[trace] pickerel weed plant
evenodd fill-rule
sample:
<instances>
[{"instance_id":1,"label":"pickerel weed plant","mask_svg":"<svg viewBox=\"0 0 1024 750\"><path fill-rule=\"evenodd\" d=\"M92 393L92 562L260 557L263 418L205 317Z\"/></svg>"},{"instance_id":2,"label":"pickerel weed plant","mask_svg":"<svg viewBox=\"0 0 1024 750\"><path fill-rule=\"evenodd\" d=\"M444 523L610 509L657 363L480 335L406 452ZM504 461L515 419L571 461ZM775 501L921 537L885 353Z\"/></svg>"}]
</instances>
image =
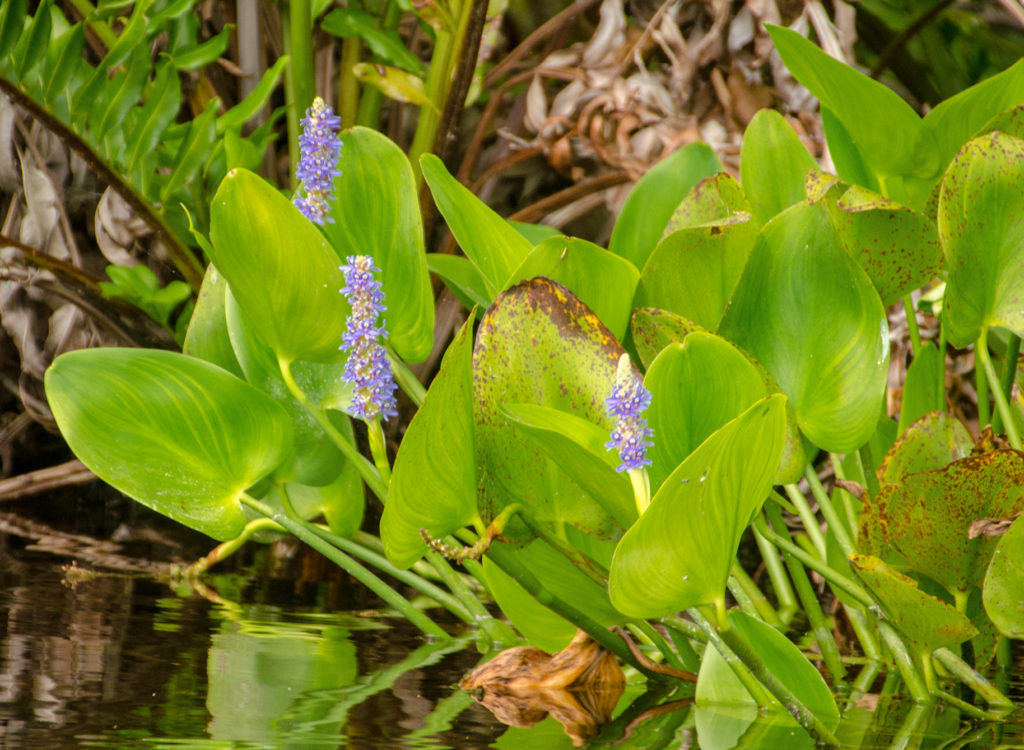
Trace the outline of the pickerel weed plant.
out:
<instances>
[{"instance_id":1,"label":"pickerel weed plant","mask_svg":"<svg viewBox=\"0 0 1024 750\"><path fill-rule=\"evenodd\" d=\"M422 173L465 257L425 254L414 169L386 137L360 126L343 131L337 165L304 159L334 157L332 116L318 103L308 114L299 208L254 173L236 168L223 179L210 207L210 237L196 236L211 260L182 354L131 349L77 351L56 359L45 380L53 412L73 451L100 477L137 500L224 543L200 567L268 528L293 533L356 576L429 636L451 635L370 568L419 591L497 644L514 640L505 621L491 617L475 591L482 587L524 638L550 652L567 646L579 629L653 681L695 672L698 730L709 743L733 731L706 718L715 704L733 704L748 724L760 708L794 718L820 741L831 741L842 714L831 689L866 693L885 671L887 690L903 690L924 706L940 698L969 717L998 717L1013 707L985 673L1010 666L1007 639L1024 636L1024 521L1024 463L1021 404L1013 395L1024 309L1024 62L942 103L922 119L890 90L833 60L792 30L771 29L786 66L819 98L836 176L821 171L780 114L762 110L744 134L739 180L723 171L708 146L693 143L667 158L634 186L607 247L504 221L454 179L435 156L420 158ZM976 443L944 405L947 346L974 347L982 427L991 419L1010 447L988 438ZM426 393L405 365L427 357L435 335L428 266L474 311L452 340ZM890 352L886 307L903 301L914 349L898 421L883 413ZM415 409L391 465L380 422L397 411L391 372ZM852 653L841 652L809 574L822 577L852 630ZM763 559L767 579L758 587L735 557L748 529ZM379 542L360 532L365 486L383 506ZM915 318L925 307L942 322L937 341L923 342ZM360 454L349 414L367 424L372 460ZM815 467L820 459L842 480L827 493ZM972 535L991 519L1007 519L1004 536ZM794 536L782 512L803 520ZM818 509L796 487L804 479ZM803 654L820 654L820 672Z\"/></svg>"}]
</instances>

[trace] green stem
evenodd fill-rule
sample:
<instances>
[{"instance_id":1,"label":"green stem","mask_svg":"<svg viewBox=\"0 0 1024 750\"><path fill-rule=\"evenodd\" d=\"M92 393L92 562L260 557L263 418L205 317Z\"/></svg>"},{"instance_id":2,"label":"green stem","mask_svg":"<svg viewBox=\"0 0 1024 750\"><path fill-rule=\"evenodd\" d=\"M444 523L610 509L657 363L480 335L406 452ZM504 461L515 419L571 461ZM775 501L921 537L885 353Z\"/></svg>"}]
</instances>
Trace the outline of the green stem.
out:
<instances>
[{"instance_id":1,"label":"green stem","mask_svg":"<svg viewBox=\"0 0 1024 750\"><path fill-rule=\"evenodd\" d=\"M939 379L937 392L939 395L939 403L935 405L935 409L939 411L944 411L946 407L945 397L946 389L946 371L945 367L947 346L945 330L944 326L940 325L939 334L939 360L941 365L938 369L938 377Z\"/></svg>"},{"instance_id":2,"label":"green stem","mask_svg":"<svg viewBox=\"0 0 1024 750\"><path fill-rule=\"evenodd\" d=\"M117 41L118 37L106 22L102 21L91 21L87 24L90 29L109 51ZM70 4L86 19L96 11L95 6L88 0L70 0Z\"/></svg>"},{"instance_id":3,"label":"green stem","mask_svg":"<svg viewBox=\"0 0 1024 750\"><path fill-rule=\"evenodd\" d=\"M1012 389L1016 374L1021 345L1021 338L1012 332L1008 336L1003 368L1000 380L1000 389L1005 399L1010 400ZM999 434L1002 430L1002 409L993 416L993 432Z\"/></svg>"},{"instance_id":4,"label":"green stem","mask_svg":"<svg viewBox=\"0 0 1024 750\"><path fill-rule=\"evenodd\" d=\"M753 645L746 641L736 628L716 632L697 610L690 610L691 617L708 632L709 640L730 665L759 705L764 705L763 696L766 689L817 741L838 745L838 741L831 732L814 714L763 661ZM736 663L742 663L750 676L746 679L742 676L742 670L736 671ZM748 684L749 678L753 678L755 691ZM727 647L724 651L722 645Z\"/></svg>"},{"instance_id":5,"label":"green stem","mask_svg":"<svg viewBox=\"0 0 1024 750\"><path fill-rule=\"evenodd\" d=\"M854 533L857 528L859 517L859 513L854 503L854 498L849 492L839 489L840 495L843 501L843 508L846 518L847 528L851 529ZM831 452L830 457L834 473L837 479L848 479L843 468L842 461L837 454Z\"/></svg>"},{"instance_id":6,"label":"green stem","mask_svg":"<svg viewBox=\"0 0 1024 750\"><path fill-rule=\"evenodd\" d=\"M993 394L999 412L1005 425L1006 434L1011 446L1016 450L1021 450L1021 443L1016 424L1005 395L1000 387L993 389ZM981 359L983 366L983 371L992 382L998 383L999 379L990 358L987 345L987 331L983 331L976 345L975 353L977 358ZM981 401L981 393L979 387L979 413ZM982 374L976 369L977 376ZM988 424L987 420L981 424Z\"/></svg>"},{"instance_id":7,"label":"green stem","mask_svg":"<svg viewBox=\"0 0 1024 750\"><path fill-rule=\"evenodd\" d=\"M314 97L314 71L312 47L312 18L310 0L288 0L288 13L281 15L285 46L285 53L290 57L285 79L291 182L292 192L297 188L295 173L300 158L298 142L301 131L300 121Z\"/></svg>"},{"instance_id":8,"label":"green stem","mask_svg":"<svg viewBox=\"0 0 1024 750\"><path fill-rule=\"evenodd\" d=\"M946 691L936 688L935 695L946 702L955 707L965 714L974 718L986 721L997 721L1003 718L1004 714L999 712L986 711L975 706L961 699Z\"/></svg>"},{"instance_id":9,"label":"green stem","mask_svg":"<svg viewBox=\"0 0 1024 750\"><path fill-rule=\"evenodd\" d=\"M815 592L804 568L792 555L784 553L785 561L798 596L805 612L834 685L839 683L844 677L846 671L841 659L840 654ZM781 514L776 504L770 503L765 507L773 526L784 529ZM788 536L788 531L779 531L783 535Z\"/></svg>"},{"instance_id":10,"label":"green stem","mask_svg":"<svg viewBox=\"0 0 1024 750\"><path fill-rule=\"evenodd\" d=\"M538 521L520 505L516 504L515 506L506 506L510 508L515 507L515 513L536 536L562 555L567 559L581 572L603 589L607 588L608 583L607 578L608 571L572 545L567 543L556 535L546 526Z\"/></svg>"},{"instance_id":11,"label":"green stem","mask_svg":"<svg viewBox=\"0 0 1024 750\"><path fill-rule=\"evenodd\" d=\"M540 603L571 622L591 636L595 641L614 654L622 661L632 666L645 675L652 676L635 658L624 641L584 613L559 598L543 585L538 578L517 559L507 544L499 542L492 545L487 553L489 558L503 571L511 577Z\"/></svg>"},{"instance_id":12,"label":"green stem","mask_svg":"<svg viewBox=\"0 0 1024 750\"><path fill-rule=\"evenodd\" d=\"M867 659L872 662L876 662L882 660L882 651L866 618L864 612L854 607L845 607L845 611L856 636Z\"/></svg>"},{"instance_id":13,"label":"green stem","mask_svg":"<svg viewBox=\"0 0 1024 750\"><path fill-rule=\"evenodd\" d=\"M917 666L896 631L886 622L878 621L879 631L892 654L897 668L913 699L920 703L928 702L933 698L920 676Z\"/></svg>"},{"instance_id":14,"label":"green stem","mask_svg":"<svg viewBox=\"0 0 1024 750\"><path fill-rule=\"evenodd\" d=\"M775 699L765 686L756 678L751 670L747 665L730 647L711 623L698 608L692 608L687 612L700 628L707 641L722 657L756 703L760 706L768 706L776 703Z\"/></svg>"},{"instance_id":15,"label":"green stem","mask_svg":"<svg viewBox=\"0 0 1024 750\"><path fill-rule=\"evenodd\" d=\"M786 484L784 488L788 497L796 509L803 523L806 532L822 560L827 559L826 544L825 539L817 519L810 509L805 497L794 484Z\"/></svg>"},{"instance_id":16,"label":"green stem","mask_svg":"<svg viewBox=\"0 0 1024 750\"><path fill-rule=\"evenodd\" d=\"M371 420L365 421L368 430L367 434L371 454L378 472L385 485L390 486L391 474L391 469L387 453L387 447L380 416Z\"/></svg>"},{"instance_id":17,"label":"green stem","mask_svg":"<svg viewBox=\"0 0 1024 750\"><path fill-rule=\"evenodd\" d=\"M865 480L865 484L869 497L876 497L880 489L878 483L872 451L869 443L865 443L858 451L858 454Z\"/></svg>"},{"instance_id":18,"label":"green stem","mask_svg":"<svg viewBox=\"0 0 1024 750\"><path fill-rule=\"evenodd\" d=\"M934 652L934 656L945 669L987 701L990 706L1000 710L1011 710L1015 708L1012 702L990 682L969 666L959 657L947 648L940 648Z\"/></svg>"},{"instance_id":19,"label":"green stem","mask_svg":"<svg viewBox=\"0 0 1024 750\"><path fill-rule=\"evenodd\" d=\"M342 40L339 68L338 99L338 113L345 127L350 127L359 123L357 119L360 105L360 85L352 70L353 66L360 61L362 42L358 36L351 36Z\"/></svg>"},{"instance_id":20,"label":"green stem","mask_svg":"<svg viewBox=\"0 0 1024 750\"><path fill-rule=\"evenodd\" d=\"M375 87L369 86L364 90L360 99L356 123L363 126L375 129L380 129L380 116L381 104L383 96L381 91ZM402 14L400 3L396 1L381 3L385 6L383 21L381 27L385 30L396 30Z\"/></svg>"},{"instance_id":21,"label":"green stem","mask_svg":"<svg viewBox=\"0 0 1024 750\"><path fill-rule=\"evenodd\" d=\"M812 465L808 464L805 470L805 474L811 490L817 502L828 525L840 547L846 557L856 552L849 530L843 520L836 511L831 499L824 489L814 470ZM827 554L823 554L823 559L827 559Z\"/></svg>"},{"instance_id":22,"label":"green stem","mask_svg":"<svg viewBox=\"0 0 1024 750\"><path fill-rule=\"evenodd\" d=\"M418 161L421 155L430 151L433 145L451 78L451 62L455 40L455 36L451 30L443 29L436 33L435 43L424 84L424 92L430 103L421 107L415 131L408 155L413 168L418 189L423 182ZM471 4L471 0L462 0L461 5L466 8Z\"/></svg>"},{"instance_id":23,"label":"green stem","mask_svg":"<svg viewBox=\"0 0 1024 750\"><path fill-rule=\"evenodd\" d=\"M196 576L202 575L213 565L223 561L239 550L256 532L264 530L273 531L284 531L281 527L272 520L265 518L257 518L247 523L240 534L235 538L224 542L216 546L211 552L188 567L185 571L185 575Z\"/></svg>"},{"instance_id":24,"label":"green stem","mask_svg":"<svg viewBox=\"0 0 1024 750\"><path fill-rule=\"evenodd\" d=\"M704 630L698 625L677 615L669 615L661 618L660 622L673 631L688 639L694 640L703 643L708 642L708 637Z\"/></svg>"},{"instance_id":25,"label":"green stem","mask_svg":"<svg viewBox=\"0 0 1024 750\"><path fill-rule=\"evenodd\" d=\"M307 545L318 551L369 589L424 633L431 636L446 639L450 637L445 631L382 580L351 557L323 539L315 532L286 514L280 513L259 501L243 493L240 500L243 505L276 522ZM283 482L280 486L283 501L287 497Z\"/></svg>"},{"instance_id":26,"label":"green stem","mask_svg":"<svg viewBox=\"0 0 1024 750\"><path fill-rule=\"evenodd\" d=\"M469 624L476 624L476 619L463 601L410 571L397 568L388 561L386 557L350 539L332 533L329 529L317 524L313 524L308 527L326 541L342 551L371 565L382 572L393 577L439 603L461 620ZM302 521L296 517L297 523Z\"/></svg>"},{"instance_id":27,"label":"green stem","mask_svg":"<svg viewBox=\"0 0 1024 750\"><path fill-rule=\"evenodd\" d=\"M363 480L378 499L383 503L387 495L388 487L376 468L360 453L355 446L340 433L330 420L325 411L314 406L294 380L289 362L279 358L279 367L286 386L296 400L318 424L346 458L353 463Z\"/></svg>"},{"instance_id":28,"label":"green stem","mask_svg":"<svg viewBox=\"0 0 1024 750\"><path fill-rule=\"evenodd\" d=\"M517 640L517 636L508 624L501 620L492 616L459 574L436 552L428 551L425 557L444 583L456 596L471 615L473 623L481 627L493 642L504 643L512 642Z\"/></svg>"},{"instance_id":29,"label":"green stem","mask_svg":"<svg viewBox=\"0 0 1024 750\"><path fill-rule=\"evenodd\" d=\"M669 645L662 635L646 620L638 619L630 624L653 644L664 657L666 662L674 668L684 671L696 672L699 667L699 661L694 664L686 664L679 653Z\"/></svg>"},{"instance_id":30,"label":"green stem","mask_svg":"<svg viewBox=\"0 0 1024 750\"><path fill-rule=\"evenodd\" d=\"M780 629L784 627L778 614L758 587L738 562L734 560L732 564L728 581L729 590L740 603L740 596L745 600L745 604L741 603L741 607L745 607L745 611L758 617L771 626Z\"/></svg>"},{"instance_id":31,"label":"green stem","mask_svg":"<svg viewBox=\"0 0 1024 750\"><path fill-rule=\"evenodd\" d=\"M911 341L912 353L916 356L921 348L921 340L918 325L916 319L916 313L911 295L909 293L903 296L903 303Z\"/></svg>"},{"instance_id":32,"label":"green stem","mask_svg":"<svg viewBox=\"0 0 1024 750\"><path fill-rule=\"evenodd\" d=\"M793 613L799 609L791 584L782 562L778 548L755 528L753 533L775 593L780 606L778 616L783 623L788 625Z\"/></svg>"},{"instance_id":33,"label":"green stem","mask_svg":"<svg viewBox=\"0 0 1024 750\"><path fill-rule=\"evenodd\" d=\"M863 588L853 580L846 577L836 571L828 565L809 554L790 541L785 539L771 529L763 516L759 514L754 519L755 528L784 552L791 554L805 566L819 573L832 585L841 589L865 607L874 606L874 602Z\"/></svg>"},{"instance_id":34,"label":"green stem","mask_svg":"<svg viewBox=\"0 0 1024 750\"><path fill-rule=\"evenodd\" d=\"M977 393L979 426L982 430L991 423L988 384L989 380L988 367L978 368L976 364L975 369L976 389ZM975 345L975 358L981 360L983 365L988 361L987 344L987 332L983 330ZM998 382L998 378L993 375L991 377L992 382Z\"/></svg>"}]
</instances>

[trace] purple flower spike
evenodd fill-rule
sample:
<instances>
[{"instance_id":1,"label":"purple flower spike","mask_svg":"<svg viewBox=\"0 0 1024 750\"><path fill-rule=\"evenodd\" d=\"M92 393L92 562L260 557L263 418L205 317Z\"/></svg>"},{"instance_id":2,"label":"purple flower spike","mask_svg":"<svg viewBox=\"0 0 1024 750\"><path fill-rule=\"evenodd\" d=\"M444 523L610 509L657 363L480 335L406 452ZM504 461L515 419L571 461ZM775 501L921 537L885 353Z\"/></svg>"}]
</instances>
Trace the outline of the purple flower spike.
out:
<instances>
[{"instance_id":1,"label":"purple flower spike","mask_svg":"<svg viewBox=\"0 0 1024 750\"><path fill-rule=\"evenodd\" d=\"M630 471L652 464L646 456L646 451L653 443L647 439L653 435L653 431L648 427L647 419L640 415L650 406L652 395L634 374L627 354L621 356L618 366L616 380L611 396L606 399L607 414L618 419L615 429L610 434L610 439L605 445L609 450L617 448L622 464L617 467L617 472Z\"/></svg>"},{"instance_id":2,"label":"purple flower spike","mask_svg":"<svg viewBox=\"0 0 1024 750\"><path fill-rule=\"evenodd\" d=\"M368 422L380 416L387 418L397 415L395 392L397 387L386 352L379 339L387 333L377 322L379 314L385 310L380 282L373 275L380 271L369 256L348 256L346 265L341 266L345 279L345 286L340 290L347 298L351 306L351 314L346 321L347 329L343 336L341 350L350 352L343 374L344 380L356 387L349 413Z\"/></svg>"},{"instance_id":3,"label":"purple flower spike","mask_svg":"<svg viewBox=\"0 0 1024 750\"><path fill-rule=\"evenodd\" d=\"M296 172L297 178L301 181L305 196L296 195L293 202L309 220L319 225L334 221L329 217L330 203L333 197L333 180L340 174L337 165L341 149L341 143L336 131L340 129L341 119L318 96L307 111L307 116L301 121L303 132L299 139L301 156Z\"/></svg>"}]
</instances>

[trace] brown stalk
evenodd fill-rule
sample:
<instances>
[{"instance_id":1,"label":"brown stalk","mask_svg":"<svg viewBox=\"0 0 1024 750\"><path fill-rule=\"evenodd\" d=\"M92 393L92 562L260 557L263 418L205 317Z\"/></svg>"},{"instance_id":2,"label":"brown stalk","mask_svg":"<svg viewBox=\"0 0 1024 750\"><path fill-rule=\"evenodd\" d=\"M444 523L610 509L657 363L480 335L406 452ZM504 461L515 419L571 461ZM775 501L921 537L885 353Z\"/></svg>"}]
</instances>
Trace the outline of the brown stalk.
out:
<instances>
[{"instance_id":1,"label":"brown stalk","mask_svg":"<svg viewBox=\"0 0 1024 750\"><path fill-rule=\"evenodd\" d=\"M522 209L507 217L509 221L535 222L555 209L560 208L592 193L629 182L631 178L626 170L620 170L582 181L563 190L548 196Z\"/></svg>"}]
</instances>

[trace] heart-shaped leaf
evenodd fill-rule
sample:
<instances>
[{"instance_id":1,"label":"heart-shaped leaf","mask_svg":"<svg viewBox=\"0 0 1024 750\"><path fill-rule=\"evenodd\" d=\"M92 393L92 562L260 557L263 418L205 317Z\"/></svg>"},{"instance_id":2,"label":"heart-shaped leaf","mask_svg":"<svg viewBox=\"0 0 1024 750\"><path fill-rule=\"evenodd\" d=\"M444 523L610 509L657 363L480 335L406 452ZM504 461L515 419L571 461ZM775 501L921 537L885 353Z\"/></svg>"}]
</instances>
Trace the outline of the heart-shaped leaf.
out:
<instances>
[{"instance_id":1,"label":"heart-shaped leaf","mask_svg":"<svg viewBox=\"0 0 1024 750\"><path fill-rule=\"evenodd\" d=\"M173 519L222 541L239 535L247 519L238 500L244 490L273 470L288 456L292 444L291 425L286 412L267 395L212 364L177 353L138 349L89 349L62 354L45 373L46 394L58 425L75 454L100 478L141 503Z\"/></svg>"},{"instance_id":2,"label":"heart-shaped leaf","mask_svg":"<svg viewBox=\"0 0 1024 750\"><path fill-rule=\"evenodd\" d=\"M605 413L605 399L611 394L619 358L624 352L616 339L591 310L561 285L541 277L517 284L499 296L480 322L474 353L474 381L477 461L480 482L479 511L488 523L507 505L520 502L537 520L561 526L570 523L590 534L609 539L619 528L612 517L535 444L510 422L500 407L507 404L535 404L568 412L600 426L610 433L615 421Z\"/></svg>"},{"instance_id":3,"label":"heart-shaped leaf","mask_svg":"<svg viewBox=\"0 0 1024 750\"><path fill-rule=\"evenodd\" d=\"M618 543L610 570L609 591L613 605L625 614L640 617L656 617L693 606L721 601L742 533L765 500L779 464L785 433L784 397L776 395L756 403L745 412L715 432L668 477L653 498L649 507Z\"/></svg>"},{"instance_id":4,"label":"heart-shaped leaf","mask_svg":"<svg viewBox=\"0 0 1024 750\"><path fill-rule=\"evenodd\" d=\"M992 133L971 141L957 154L943 178L939 201L938 220L939 234L949 272L944 300L943 324L948 340L955 345L964 346L976 340L982 331L992 326L1002 326L1020 335L1024 333L1024 210L1024 140L999 133Z\"/></svg>"},{"instance_id":5,"label":"heart-shaped leaf","mask_svg":"<svg viewBox=\"0 0 1024 750\"><path fill-rule=\"evenodd\" d=\"M295 206L260 177L244 170L233 170L221 183L211 206L211 236L213 261L231 286L231 290L256 334L284 361L292 362L298 359L332 362L344 358L339 350L350 308L339 290L345 285L337 256L320 232Z\"/></svg>"},{"instance_id":6,"label":"heart-shaped leaf","mask_svg":"<svg viewBox=\"0 0 1024 750\"><path fill-rule=\"evenodd\" d=\"M718 333L739 345L757 359L791 401L801 430L813 443L826 450L844 452L861 447L873 433L885 391L889 352L886 313L869 279L842 246L830 224L825 206L802 203L789 208L766 225L762 230Z\"/></svg>"},{"instance_id":7,"label":"heart-shaped leaf","mask_svg":"<svg viewBox=\"0 0 1024 750\"><path fill-rule=\"evenodd\" d=\"M472 365L472 318L464 324L449 347L424 402L408 427L395 460L388 496L380 524L381 539L388 558L399 567L408 568L428 550L420 534L423 528L435 538L441 538L459 528L478 520L474 445Z\"/></svg>"},{"instance_id":8,"label":"heart-shaped leaf","mask_svg":"<svg viewBox=\"0 0 1024 750\"><path fill-rule=\"evenodd\" d=\"M382 316L390 344L401 357L417 363L429 355L433 342L434 307L425 254L421 215L412 168L405 154L390 139L374 130L356 127L342 133L342 149L338 165L341 175L334 179L335 197L331 204L330 221L323 226L323 232L341 260L353 255L371 255L381 270L380 279L387 309Z\"/></svg>"},{"instance_id":9,"label":"heart-shaped leaf","mask_svg":"<svg viewBox=\"0 0 1024 750\"><path fill-rule=\"evenodd\" d=\"M193 313L190 319L183 346L184 353L212 363L242 378L244 375L233 350L228 331L225 310L225 293L227 289L227 282L212 263L207 268Z\"/></svg>"}]
</instances>

